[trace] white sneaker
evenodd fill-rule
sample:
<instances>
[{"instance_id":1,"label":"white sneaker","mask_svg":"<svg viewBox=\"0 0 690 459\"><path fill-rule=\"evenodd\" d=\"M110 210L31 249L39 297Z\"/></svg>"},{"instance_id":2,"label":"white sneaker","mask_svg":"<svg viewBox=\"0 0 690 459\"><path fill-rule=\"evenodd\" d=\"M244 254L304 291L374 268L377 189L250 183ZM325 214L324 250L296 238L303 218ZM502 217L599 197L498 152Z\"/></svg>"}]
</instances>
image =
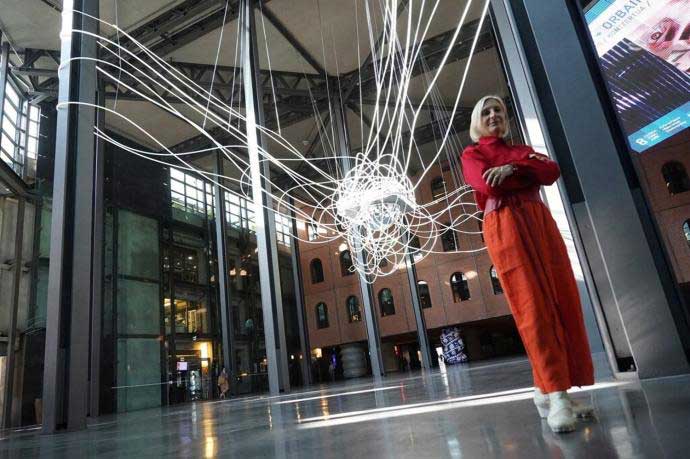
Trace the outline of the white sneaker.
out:
<instances>
[{"instance_id":1,"label":"white sneaker","mask_svg":"<svg viewBox=\"0 0 690 459\"><path fill-rule=\"evenodd\" d=\"M573 412L570 399L565 391L549 393L549 412L547 418L547 422L554 433L560 433L571 432L575 430L576 422L576 418Z\"/></svg>"},{"instance_id":2,"label":"white sneaker","mask_svg":"<svg viewBox=\"0 0 690 459\"><path fill-rule=\"evenodd\" d=\"M541 418L546 419L549 413L549 396L541 392L540 388L535 388L534 397L534 403L536 407Z\"/></svg>"}]
</instances>

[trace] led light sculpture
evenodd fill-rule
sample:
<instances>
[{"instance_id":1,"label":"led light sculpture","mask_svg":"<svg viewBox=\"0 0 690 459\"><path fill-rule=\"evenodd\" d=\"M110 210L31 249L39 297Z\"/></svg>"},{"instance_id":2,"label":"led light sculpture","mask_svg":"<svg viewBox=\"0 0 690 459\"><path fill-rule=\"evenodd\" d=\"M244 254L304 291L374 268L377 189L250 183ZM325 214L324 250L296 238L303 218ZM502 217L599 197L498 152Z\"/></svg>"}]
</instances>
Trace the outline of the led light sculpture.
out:
<instances>
[{"instance_id":1,"label":"led light sculpture","mask_svg":"<svg viewBox=\"0 0 690 459\"><path fill-rule=\"evenodd\" d=\"M315 158L307 158L280 133L263 126L258 127L264 137L270 141L273 149L259 148L260 161L267 162L290 178L293 185L284 190L263 175L264 192L271 193L278 209L288 217L294 212L299 220L326 230L316 241L303 241L307 243L322 243L344 238L352 251L363 256L353 256L354 269L365 276L366 282L373 282L377 277L392 274L405 266L405 257L412 256L418 261L434 251L434 245L441 234L450 231L473 234L479 232L463 230L465 222L480 220L468 186L460 184L437 199L423 203L418 199L418 187L445 150L479 36L489 3L485 0L468 58L458 78L460 85L441 139L431 160L421 164L422 170L411 179L410 166L413 155L421 158L413 135L422 107L434 94L440 73L457 40L473 2L467 1L446 52L428 80L425 95L413 104L408 96L411 81L421 57L422 44L426 38L440 0L409 1L409 12L406 23L398 23L399 0L371 1L382 8L382 40L373 40L374 26L369 1L365 1L375 82L375 108L368 131L362 137L361 153L348 157L353 166L349 171L331 171L318 166ZM130 153L165 164L175 161L174 167L196 173L227 191L229 183L236 183L250 201L249 160L240 153L246 146L247 135L241 127L245 115L233 106L232 101L222 100L209 88L202 87L116 25L100 20L102 30L113 30L118 39L93 34L103 52L95 64L100 77L186 123L208 139L212 147L193 151L172 151L162 142L115 106L93 106L131 125L158 147L157 151L140 150L122 143L96 126L96 136ZM186 159L189 155L219 150L226 160L240 172L240 177L221 176L201 169ZM337 164L346 152L336 152L321 121L322 143L332 149L330 158ZM221 144L212 133L219 131L235 139L232 145ZM71 101L58 105L58 109L81 102ZM292 166L302 162L305 173ZM322 115L315 109L314 118L319 122ZM80 29L71 33L91 34ZM119 40L127 40L127 46L121 46ZM75 58L64 65L84 58Z\"/></svg>"}]
</instances>

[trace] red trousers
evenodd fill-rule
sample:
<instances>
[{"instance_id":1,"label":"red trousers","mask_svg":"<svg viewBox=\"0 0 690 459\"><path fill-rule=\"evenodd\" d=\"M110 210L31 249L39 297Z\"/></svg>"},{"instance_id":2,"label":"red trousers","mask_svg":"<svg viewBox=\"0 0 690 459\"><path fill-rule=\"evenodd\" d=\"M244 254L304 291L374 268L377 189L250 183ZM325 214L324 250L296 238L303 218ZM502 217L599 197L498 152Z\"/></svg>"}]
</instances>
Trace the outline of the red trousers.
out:
<instances>
[{"instance_id":1,"label":"red trousers","mask_svg":"<svg viewBox=\"0 0 690 459\"><path fill-rule=\"evenodd\" d=\"M576 283L563 239L547 207L542 202L523 202L513 206L500 208L487 214L484 220L483 230L487 249L498 275L532 367L535 386L545 393L566 390L573 386L590 385L594 383L592 361Z\"/></svg>"}]
</instances>

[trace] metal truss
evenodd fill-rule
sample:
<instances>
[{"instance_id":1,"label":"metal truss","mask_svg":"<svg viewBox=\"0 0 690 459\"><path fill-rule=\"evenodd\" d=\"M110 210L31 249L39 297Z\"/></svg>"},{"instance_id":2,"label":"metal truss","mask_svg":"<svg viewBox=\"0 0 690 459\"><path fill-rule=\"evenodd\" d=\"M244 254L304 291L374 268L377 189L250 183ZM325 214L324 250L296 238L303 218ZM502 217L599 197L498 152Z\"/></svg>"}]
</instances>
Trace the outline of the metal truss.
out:
<instances>
[{"instance_id":1,"label":"metal truss","mask_svg":"<svg viewBox=\"0 0 690 459\"><path fill-rule=\"evenodd\" d=\"M232 1L228 6L228 11L225 15L225 0L185 0L185 1L165 11L147 22L128 32L134 39L143 44L160 56L165 56L194 41L200 37L237 18L239 1ZM33 79L21 78L28 90L28 95L33 95L41 100L51 100L57 97L58 78L55 71L35 68L30 53L34 52L44 54L49 53L59 65L59 51L31 50L25 50L24 63L20 69L16 69L15 73L19 76L29 76ZM131 50L136 48L129 38L123 38L120 42L121 46ZM42 0L47 4L60 12L62 7L53 0ZM267 3L271 0L261 0L262 5ZM37 81L39 77L45 77L41 82Z\"/></svg>"},{"instance_id":2,"label":"metal truss","mask_svg":"<svg viewBox=\"0 0 690 459\"><path fill-rule=\"evenodd\" d=\"M57 77L57 67L60 61L60 51L27 48L20 52L23 62L20 66L11 66L11 72L14 78L19 81L26 89L30 102L36 104L48 99L53 99L57 97L58 78ZM49 58L51 62L55 64L55 68L51 69L37 66L39 60L44 57Z\"/></svg>"},{"instance_id":3,"label":"metal truss","mask_svg":"<svg viewBox=\"0 0 690 459\"><path fill-rule=\"evenodd\" d=\"M289 112L308 113L313 113L313 104L327 97L326 84L326 78L319 75L261 70L259 84L263 87L265 105L276 103L281 110L289 107ZM228 104L232 103L234 107L239 107L242 99L241 69L227 66L219 66L214 69L214 65L175 62L170 64L185 76L206 90L210 90L214 96ZM133 79L122 79L131 89L125 88L112 82L106 82L106 97L113 99L132 100L145 100L133 90L145 93L151 92ZM157 95L170 102L179 102L179 100L168 98L168 91L164 88L157 88Z\"/></svg>"}]
</instances>

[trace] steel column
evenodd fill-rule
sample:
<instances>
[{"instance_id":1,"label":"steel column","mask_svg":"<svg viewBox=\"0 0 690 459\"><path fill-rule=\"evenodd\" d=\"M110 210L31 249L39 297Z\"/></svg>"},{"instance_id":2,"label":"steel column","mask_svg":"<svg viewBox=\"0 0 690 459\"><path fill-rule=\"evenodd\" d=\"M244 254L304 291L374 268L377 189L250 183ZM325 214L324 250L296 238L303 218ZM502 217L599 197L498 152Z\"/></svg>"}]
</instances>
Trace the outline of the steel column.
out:
<instances>
[{"instance_id":1,"label":"steel column","mask_svg":"<svg viewBox=\"0 0 690 459\"><path fill-rule=\"evenodd\" d=\"M417 329L417 333L420 349L422 356L422 367L425 369L431 369L432 365L430 349L424 314L419 296L417 273L413 255L410 252L406 257L406 268L410 290Z\"/></svg>"},{"instance_id":2,"label":"steel column","mask_svg":"<svg viewBox=\"0 0 690 459\"><path fill-rule=\"evenodd\" d=\"M297 220L294 210L291 210L292 233L291 256L295 294L297 317L299 332L300 346L302 353L302 358L300 364L303 382L304 385L311 384L312 381L310 369L310 364L311 358L308 329L305 319L306 314L305 310L303 286L303 278L300 265L300 256L298 242ZM294 200L291 195L288 199L291 209L294 205Z\"/></svg>"},{"instance_id":3,"label":"steel column","mask_svg":"<svg viewBox=\"0 0 690 459\"><path fill-rule=\"evenodd\" d=\"M289 375L287 367L286 344L276 242L274 212L270 195L270 170L266 161L260 162L259 149L265 143L257 128L264 124L264 119L261 89L259 83L259 65L257 49L253 1L249 0L242 0L240 5L239 20L241 39L241 53L242 71L246 108L246 121L247 141L250 164L253 204L255 214L262 307L268 367L269 386L271 395L278 395L281 387L289 391Z\"/></svg>"},{"instance_id":4,"label":"steel column","mask_svg":"<svg viewBox=\"0 0 690 459\"><path fill-rule=\"evenodd\" d=\"M92 291L90 372L89 379L90 383L89 394L89 416L96 416L100 415L100 370L103 298L104 244L104 174L105 152L105 140L98 138L96 142L96 146L93 160L94 164L93 177L93 223L92 246ZM105 88L103 82L98 82L98 106L105 106ZM103 132L105 129L105 111L99 110L96 115L96 124Z\"/></svg>"},{"instance_id":5,"label":"steel column","mask_svg":"<svg viewBox=\"0 0 690 459\"><path fill-rule=\"evenodd\" d=\"M25 204L25 200L22 198L17 198L17 204L15 242L14 252L12 296L12 302L10 308L9 324L7 348L7 358L5 368L5 384L3 392L2 428L5 429L11 427L14 378L15 356L15 347L20 285L21 281L24 224Z\"/></svg>"},{"instance_id":6,"label":"steel column","mask_svg":"<svg viewBox=\"0 0 690 459\"><path fill-rule=\"evenodd\" d=\"M384 373L384 368L382 362L380 339L378 322L374 306L374 297L372 289L366 275L362 273L358 273L363 306L364 306L368 345L373 377L376 382L380 382L381 377ZM340 158L342 176L346 174L352 166L350 159L349 135L345 110L345 106L340 95L335 95L336 103L334 105L332 117L337 138L337 145ZM352 248L358 263L363 264L365 260L362 246L356 246Z\"/></svg>"},{"instance_id":7,"label":"steel column","mask_svg":"<svg viewBox=\"0 0 690 459\"><path fill-rule=\"evenodd\" d=\"M214 209L218 276L219 306L221 314L221 343L223 351L223 364L230 378L231 394L236 394L236 377L232 355L234 343L234 320L230 303L228 279L229 267L227 257L227 245L225 219L224 191L219 184L215 184L215 205ZM222 152L216 151L216 167L217 179L220 183L221 178L224 173Z\"/></svg>"},{"instance_id":8,"label":"steel column","mask_svg":"<svg viewBox=\"0 0 690 459\"><path fill-rule=\"evenodd\" d=\"M87 410L91 297L94 164L94 148L93 127L95 123L95 113L93 108L64 105L58 111L56 138L50 261L49 271L44 379L43 397L44 405L43 431L50 434L66 423L69 429L85 429ZM98 18L98 0L64 0L62 17L59 103L79 101L95 104L96 74L94 61L72 62L75 57L96 58L96 39L70 33L75 26L97 34L97 22L76 12L80 10ZM73 37L78 46L73 47Z\"/></svg>"},{"instance_id":9,"label":"steel column","mask_svg":"<svg viewBox=\"0 0 690 459\"><path fill-rule=\"evenodd\" d=\"M43 433L53 433L63 421L62 416L63 364L63 327L63 296L66 296L64 280L67 276L64 257L69 248L66 242L69 221L67 195L69 160L69 122L71 107L63 107L57 111L56 143L51 226L50 260L46 314L46 330L44 372L43 380L52 382L43 386ZM67 0L62 15L61 53L61 61L65 63L59 70L59 103L70 100L73 69L70 60L72 56L72 36L70 32L73 22L73 1Z\"/></svg>"},{"instance_id":10,"label":"steel column","mask_svg":"<svg viewBox=\"0 0 690 459\"><path fill-rule=\"evenodd\" d=\"M4 114L5 88L6 88L8 71L9 65L9 42L3 42L0 49L0 126L2 122ZM0 30L0 40L1 42L2 33Z\"/></svg>"},{"instance_id":11,"label":"steel column","mask_svg":"<svg viewBox=\"0 0 690 459\"><path fill-rule=\"evenodd\" d=\"M96 123L94 108L80 106L77 110L74 168L74 231L72 249L72 280L71 301L68 387L67 424L69 430L85 429L88 410L88 360L90 341L89 327L92 299L92 279L94 207L94 180L95 172L93 127ZM91 61L81 61L79 67L78 93L80 101L94 104L97 87L95 63ZM97 57L97 47L95 38L80 36L80 56L89 57ZM80 10L98 18L99 3L94 0L83 0ZM98 33L98 24L92 19L78 15L83 30Z\"/></svg>"}]
</instances>

